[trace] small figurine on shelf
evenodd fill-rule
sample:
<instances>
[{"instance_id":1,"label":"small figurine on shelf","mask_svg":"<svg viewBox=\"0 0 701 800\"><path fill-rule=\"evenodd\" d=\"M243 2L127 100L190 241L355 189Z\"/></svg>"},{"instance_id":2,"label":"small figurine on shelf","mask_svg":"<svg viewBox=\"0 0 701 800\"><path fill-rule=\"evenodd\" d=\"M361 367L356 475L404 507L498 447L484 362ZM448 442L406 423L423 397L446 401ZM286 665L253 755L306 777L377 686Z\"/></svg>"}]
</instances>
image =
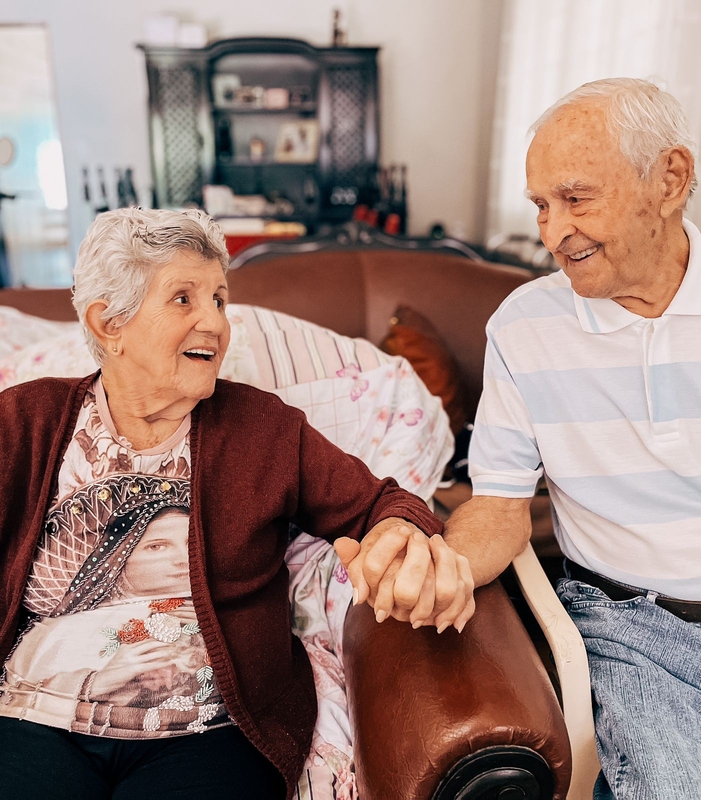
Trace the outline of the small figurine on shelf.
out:
<instances>
[{"instance_id":1,"label":"small figurine on shelf","mask_svg":"<svg viewBox=\"0 0 701 800\"><path fill-rule=\"evenodd\" d=\"M339 8L335 8L333 12L333 24L332 45L335 47L341 47L347 44L346 32L341 27L341 11Z\"/></svg>"},{"instance_id":2,"label":"small figurine on shelf","mask_svg":"<svg viewBox=\"0 0 701 800\"><path fill-rule=\"evenodd\" d=\"M252 162L262 162L266 153L266 143L262 138L255 136L251 138L249 145L249 157Z\"/></svg>"}]
</instances>

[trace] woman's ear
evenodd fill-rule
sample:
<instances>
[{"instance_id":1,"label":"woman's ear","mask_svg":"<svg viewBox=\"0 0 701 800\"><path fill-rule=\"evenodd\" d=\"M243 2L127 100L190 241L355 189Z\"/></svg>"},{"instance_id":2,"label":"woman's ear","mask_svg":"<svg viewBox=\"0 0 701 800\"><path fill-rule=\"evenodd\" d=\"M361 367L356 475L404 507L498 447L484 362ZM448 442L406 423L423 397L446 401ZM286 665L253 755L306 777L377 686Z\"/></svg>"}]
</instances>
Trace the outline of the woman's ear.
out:
<instances>
[{"instance_id":1,"label":"woman's ear","mask_svg":"<svg viewBox=\"0 0 701 800\"><path fill-rule=\"evenodd\" d=\"M107 307L107 303L101 300L97 300L90 304L86 310L85 323L88 328L95 337L106 352L111 354L118 352L121 346L120 341L119 330L114 324L112 319L104 320L102 315Z\"/></svg>"},{"instance_id":2,"label":"woman's ear","mask_svg":"<svg viewBox=\"0 0 701 800\"><path fill-rule=\"evenodd\" d=\"M688 149L682 146L678 146L661 153L662 180L664 187L661 211L663 217L670 217L675 211L685 208L694 174L694 158Z\"/></svg>"}]
</instances>

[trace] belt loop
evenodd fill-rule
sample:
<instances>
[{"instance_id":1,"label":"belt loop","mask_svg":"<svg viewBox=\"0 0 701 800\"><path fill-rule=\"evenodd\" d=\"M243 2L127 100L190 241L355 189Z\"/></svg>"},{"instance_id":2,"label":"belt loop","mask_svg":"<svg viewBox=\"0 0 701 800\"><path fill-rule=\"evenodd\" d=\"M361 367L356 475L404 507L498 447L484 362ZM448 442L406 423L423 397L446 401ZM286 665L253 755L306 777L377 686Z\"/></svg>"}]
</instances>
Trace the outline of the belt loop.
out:
<instances>
[{"instance_id":1,"label":"belt loop","mask_svg":"<svg viewBox=\"0 0 701 800\"><path fill-rule=\"evenodd\" d=\"M656 600L659 595L659 593L649 590L646 594L646 599L650 602L654 604L656 603Z\"/></svg>"}]
</instances>

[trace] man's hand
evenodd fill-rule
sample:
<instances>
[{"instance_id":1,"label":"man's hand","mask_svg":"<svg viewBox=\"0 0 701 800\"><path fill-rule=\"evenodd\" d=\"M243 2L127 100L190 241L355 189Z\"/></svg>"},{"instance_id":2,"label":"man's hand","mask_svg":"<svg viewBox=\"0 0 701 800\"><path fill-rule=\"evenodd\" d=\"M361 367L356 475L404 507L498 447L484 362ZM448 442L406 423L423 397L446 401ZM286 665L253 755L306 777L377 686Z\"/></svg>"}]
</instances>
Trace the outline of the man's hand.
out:
<instances>
[{"instance_id":1,"label":"man's hand","mask_svg":"<svg viewBox=\"0 0 701 800\"><path fill-rule=\"evenodd\" d=\"M374 610L379 623L390 615L401 621L409 621L416 628L422 625L435 625L440 633L450 625L461 631L474 612L473 581L467 559L451 549L440 536L428 537L415 526L400 518L389 518L377 524L360 543L347 538L336 540L335 548L352 581L354 603L368 601Z\"/></svg>"}]
</instances>

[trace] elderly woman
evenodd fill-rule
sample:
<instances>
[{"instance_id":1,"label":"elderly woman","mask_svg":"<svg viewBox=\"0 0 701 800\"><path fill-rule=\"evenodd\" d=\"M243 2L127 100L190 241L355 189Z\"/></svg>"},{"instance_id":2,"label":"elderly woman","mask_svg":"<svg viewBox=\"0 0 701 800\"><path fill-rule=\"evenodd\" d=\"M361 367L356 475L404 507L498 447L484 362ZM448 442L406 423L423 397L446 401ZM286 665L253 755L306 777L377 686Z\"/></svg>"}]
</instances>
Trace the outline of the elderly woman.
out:
<instances>
[{"instance_id":1,"label":"elderly woman","mask_svg":"<svg viewBox=\"0 0 701 800\"><path fill-rule=\"evenodd\" d=\"M307 423L304 415L266 392L216 379L230 337L226 315L228 258L220 228L202 213L131 209L103 214L95 221L80 249L75 272L74 302L100 372L82 379L43 379L0 393L0 665L0 796L32 798L291 798L309 747L316 711L312 670L300 642L291 633L285 551L290 523L336 544L354 580L354 601L370 600L380 621L390 614L413 623L462 628L471 611L469 569L441 540L441 525L418 498L400 489L392 479L376 480L362 463L337 449Z\"/></svg>"}]
</instances>

